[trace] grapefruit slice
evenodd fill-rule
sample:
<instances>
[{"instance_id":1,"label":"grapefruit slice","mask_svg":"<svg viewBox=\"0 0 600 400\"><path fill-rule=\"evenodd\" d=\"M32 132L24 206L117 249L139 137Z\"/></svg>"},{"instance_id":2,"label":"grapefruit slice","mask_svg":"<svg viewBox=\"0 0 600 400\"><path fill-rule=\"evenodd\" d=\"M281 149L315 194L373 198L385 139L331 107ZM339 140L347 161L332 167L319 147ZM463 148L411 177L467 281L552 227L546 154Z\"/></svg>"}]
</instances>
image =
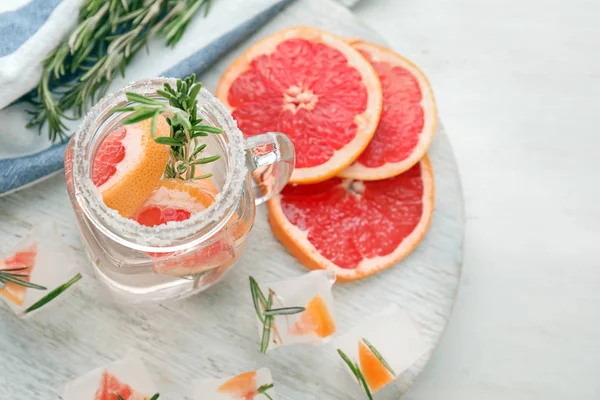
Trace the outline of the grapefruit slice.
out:
<instances>
[{"instance_id":1,"label":"grapefruit slice","mask_svg":"<svg viewBox=\"0 0 600 400\"><path fill-rule=\"evenodd\" d=\"M363 278L389 267L402 259L414 249L424 236L429 226L434 206L434 194L433 175L429 160L426 156L422 161L401 175L381 181L360 181L336 178L315 185L288 186L268 203L269 221L274 234L300 262L310 269L328 269L334 271L339 281L349 281Z\"/></svg>"},{"instance_id":2,"label":"grapefruit slice","mask_svg":"<svg viewBox=\"0 0 600 400\"><path fill-rule=\"evenodd\" d=\"M206 179L190 182L174 179L160 180L156 188L145 202L131 218L144 226L155 226L174 221L185 221L193 214L209 207L214 201L218 191L210 180ZM154 273L176 275L191 275L200 273L219 266L221 272L226 270L233 263L235 242L243 237L249 229L249 224L235 213L219 239L205 247L179 257L173 253L152 253L148 254L156 260L153 266Z\"/></svg>"},{"instance_id":3,"label":"grapefruit slice","mask_svg":"<svg viewBox=\"0 0 600 400\"><path fill-rule=\"evenodd\" d=\"M223 75L216 91L217 96L229 109L246 137L270 131L284 132L293 142L296 152L296 166L289 182L295 183L313 183L323 181L334 176L353 162L367 146L373 135L378 123L382 105L381 84L373 68L361 54L340 38L326 32L311 27L295 27L274 34L255 44L234 62Z\"/></svg>"},{"instance_id":4,"label":"grapefruit slice","mask_svg":"<svg viewBox=\"0 0 600 400\"><path fill-rule=\"evenodd\" d=\"M390 382L395 378L377 356L361 341L359 341L358 346L359 361L360 369L371 391L374 393Z\"/></svg>"},{"instance_id":5,"label":"grapefruit slice","mask_svg":"<svg viewBox=\"0 0 600 400\"><path fill-rule=\"evenodd\" d=\"M7 258L0 262L0 270L19 268L27 268L17 272L15 272L16 274L29 275L27 276L19 277L19 279L29 282L34 267L37 254L37 244L35 243L26 249L15 253L13 256ZM7 282L3 288L0 288L0 294L20 307L23 305L27 289L26 287L12 282Z\"/></svg>"},{"instance_id":6,"label":"grapefruit slice","mask_svg":"<svg viewBox=\"0 0 600 400\"><path fill-rule=\"evenodd\" d=\"M379 180L398 175L409 169L423 158L433 138L437 123L437 112L433 92L427 78L413 63L389 49L362 40L351 43L374 67L382 83L383 99L383 109L377 130L372 140L354 164L342 171L339 176L346 178L365 180Z\"/></svg>"},{"instance_id":7,"label":"grapefruit slice","mask_svg":"<svg viewBox=\"0 0 600 400\"><path fill-rule=\"evenodd\" d=\"M214 201L217 192L215 187L207 180L194 181L193 183L175 179L166 179L158 182L154 190L138 210L134 214L132 218L142 225L149 226L155 226L165 224L172 221L183 221L188 219L192 214L203 210L209 207Z\"/></svg>"},{"instance_id":8,"label":"grapefruit slice","mask_svg":"<svg viewBox=\"0 0 600 400\"><path fill-rule=\"evenodd\" d=\"M322 338L331 336L336 330L334 321L329 311L325 302L321 296L317 294L306 306L304 310L294 324L289 328L289 333L293 335L315 335Z\"/></svg>"},{"instance_id":9,"label":"grapefruit slice","mask_svg":"<svg viewBox=\"0 0 600 400\"><path fill-rule=\"evenodd\" d=\"M116 210L124 217L130 217L144 202L154 189L164 172L169 156L169 147L155 142L151 136L151 118L138 123L121 127L108 134L97 150L92 167L92 179L94 184L100 192L104 202L108 207ZM160 116L157 121L156 136L170 136L170 128L164 117Z\"/></svg>"},{"instance_id":10,"label":"grapefruit slice","mask_svg":"<svg viewBox=\"0 0 600 400\"><path fill-rule=\"evenodd\" d=\"M230 395L243 400L253 400L257 393L257 385L256 372L246 372L230 379L218 388L216 392Z\"/></svg>"},{"instance_id":11,"label":"grapefruit slice","mask_svg":"<svg viewBox=\"0 0 600 400\"><path fill-rule=\"evenodd\" d=\"M124 400L148 400L149 398L137 392L128 385L122 382L108 371L105 369L100 380L100 385L95 394L94 400L116 400L118 395Z\"/></svg>"}]
</instances>

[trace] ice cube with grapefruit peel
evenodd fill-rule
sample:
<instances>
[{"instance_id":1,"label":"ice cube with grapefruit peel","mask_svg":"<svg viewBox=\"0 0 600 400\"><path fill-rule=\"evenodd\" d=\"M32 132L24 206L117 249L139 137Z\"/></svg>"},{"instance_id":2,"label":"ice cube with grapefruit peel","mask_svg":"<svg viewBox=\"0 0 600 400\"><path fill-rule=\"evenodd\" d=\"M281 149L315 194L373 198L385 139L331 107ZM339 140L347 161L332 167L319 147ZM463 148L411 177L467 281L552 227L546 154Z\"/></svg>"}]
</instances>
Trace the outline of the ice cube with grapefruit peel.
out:
<instances>
[{"instance_id":1,"label":"ice cube with grapefruit peel","mask_svg":"<svg viewBox=\"0 0 600 400\"><path fill-rule=\"evenodd\" d=\"M201 400L261 400L276 399L271 372L266 368L262 368L256 371L245 372L231 378L219 379L202 379L194 382L194 399Z\"/></svg>"},{"instance_id":2,"label":"ice cube with grapefruit peel","mask_svg":"<svg viewBox=\"0 0 600 400\"><path fill-rule=\"evenodd\" d=\"M158 392L141 358L136 353L130 353L122 359L88 372L72 381L65 386L61 399L66 400L81 400L85 399L102 400L117 400L119 395L123 400L148 400Z\"/></svg>"},{"instance_id":3,"label":"ice cube with grapefruit peel","mask_svg":"<svg viewBox=\"0 0 600 400\"><path fill-rule=\"evenodd\" d=\"M19 274L18 278L26 282L30 282L37 255L37 242L33 241L32 243L27 245L21 250L17 251L12 255L0 261L0 271L7 270L5 271L15 270L14 274ZM8 281L4 286L0 288L0 295L20 307L23 305L28 288L17 283Z\"/></svg>"},{"instance_id":4,"label":"ice cube with grapefruit peel","mask_svg":"<svg viewBox=\"0 0 600 400\"><path fill-rule=\"evenodd\" d=\"M434 202L433 172L429 161L427 156L409 170L395 177L377 181L365 181L337 178L311 185L288 186L279 194L274 196L268 203L269 221L273 232L283 245L304 265L310 269L324 269L334 271L339 281L350 281L363 278L390 267L404 258L420 243L428 229L433 214Z\"/></svg>"},{"instance_id":5,"label":"ice cube with grapefruit peel","mask_svg":"<svg viewBox=\"0 0 600 400\"><path fill-rule=\"evenodd\" d=\"M99 386L94 397L94 400L114 400L120 397L123 400L149 400L149 396L144 395L138 392L129 385L120 381L118 378L107 370L104 370L100 382Z\"/></svg>"},{"instance_id":6,"label":"ice cube with grapefruit peel","mask_svg":"<svg viewBox=\"0 0 600 400\"><path fill-rule=\"evenodd\" d=\"M108 134L100 144L95 153L92 165L92 179L107 207L116 210L122 217L130 217L139 209L156 187L164 172L169 158L169 146L156 143L153 139L151 133L152 120L148 119L137 123L119 127ZM170 127L163 116L158 116L156 127L156 136L170 136Z\"/></svg>"},{"instance_id":7,"label":"ice cube with grapefruit peel","mask_svg":"<svg viewBox=\"0 0 600 400\"><path fill-rule=\"evenodd\" d=\"M259 284L260 290L266 297L269 293L273 293L273 303L270 309L297 309L298 311L292 314L273 315L271 325L271 331L267 351L277 347L298 344L307 344L318 345L328 342L337 330L334 314L334 301L331 289L335 281L335 274L330 271L324 270L322 271L313 271L300 276L266 284ZM264 329L264 323L257 315L259 337L263 339ZM260 307L263 312L264 307Z\"/></svg>"},{"instance_id":8,"label":"ice cube with grapefruit peel","mask_svg":"<svg viewBox=\"0 0 600 400\"><path fill-rule=\"evenodd\" d=\"M276 33L256 43L231 64L222 77L216 91L217 97L232 111L232 115L245 136L253 136L264 132L277 131L282 132L290 138L296 150L296 165L289 182L302 184L319 182L333 177L354 162L367 146L374 134L380 117L382 105L382 91L380 81L374 69L359 51L340 38L330 33L311 27L294 27Z\"/></svg>"},{"instance_id":9,"label":"ice cube with grapefruit peel","mask_svg":"<svg viewBox=\"0 0 600 400\"><path fill-rule=\"evenodd\" d=\"M419 328L408 312L393 304L380 312L367 318L346 333L337 337L334 342L334 347L343 353L358 370L366 382L371 393L375 393L401 375L427 353L430 349ZM343 360L343 368L355 378L355 374Z\"/></svg>"},{"instance_id":10,"label":"ice cube with grapefruit peel","mask_svg":"<svg viewBox=\"0 0 600 400\"><path fill-rule=\"evenodd\" d=\"M0 272L11 274L18 279L40 287L40 289L32 287L26 287L15 282L6 281L4 285L0 284L0 296L19 317L32 315L24 312L53 290L73 278L76 272L78 265L76 256L73 251L61 238L67 228L61 226L53 219L44 219L35 224L29 233L15 245L13 249L0 257ZM38 311L47 310L62 302L68 297L68 293L63 293ZM5 280L0 278L0 282Z\"/></svg>"}]
</instances>

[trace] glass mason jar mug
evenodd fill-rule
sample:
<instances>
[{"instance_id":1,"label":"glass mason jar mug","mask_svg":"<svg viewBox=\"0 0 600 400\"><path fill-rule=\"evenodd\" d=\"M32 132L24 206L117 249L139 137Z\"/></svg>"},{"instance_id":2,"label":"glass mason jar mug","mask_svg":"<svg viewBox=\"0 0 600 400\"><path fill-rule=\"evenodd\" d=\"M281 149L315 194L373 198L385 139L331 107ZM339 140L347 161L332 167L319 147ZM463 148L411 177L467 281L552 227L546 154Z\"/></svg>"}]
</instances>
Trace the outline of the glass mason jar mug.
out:
<instances>
[{"instance_id":1,"label":"glass mason jar mug","mask_svg":"<svg viewBox=\"0 0 600 400\"><path fill-rule=\"evenodd\" d=\"M267 200L285 186L294 168L295 154L291 141L281 133L267 133L245 139L226 108L204 88L198 95L198 112L204 123L223 129L223 133L205 136L206 155L221 155L220 160L202 166L203 173L212 173L211 184L216 188L212 204L183 221L145 227L132 219L122 217L118 212L107 207L92 180L92 170L96 154L104 139L117 128L129 113L112 113L115 107L136 105L126 99L125 92L133 92L162 100L155 92L167 82L174 86L175 79L157 78L132 84L103 99L92 109L70 141L65 154L65 171L68 191L85 247L98 278L106 284L116 298L131 303L153 302L184 297L201 291L215 284L238 259L246 243L254 221L256 206ZM185 182L190 185L203 184L203 180Z\"/></svg>"}]
</instances>

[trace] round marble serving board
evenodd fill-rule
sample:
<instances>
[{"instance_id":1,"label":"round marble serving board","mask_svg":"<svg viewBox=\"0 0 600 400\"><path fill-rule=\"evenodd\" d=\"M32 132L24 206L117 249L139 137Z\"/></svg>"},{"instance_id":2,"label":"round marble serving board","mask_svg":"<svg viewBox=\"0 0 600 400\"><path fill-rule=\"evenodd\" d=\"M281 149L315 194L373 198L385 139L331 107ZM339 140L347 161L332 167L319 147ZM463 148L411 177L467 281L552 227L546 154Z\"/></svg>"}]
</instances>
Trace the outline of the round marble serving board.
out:
<instances>
[{"instance_id":1,"label":"round marble serving board","mask_svg":"<svg viewBox=\"0 0 600 400\"><path fill-rule=\"evenodd\" d=\"M134 308L114 303L94 277L81 245L62 175L51 178L35 186L0 199L0 254L6 253L38 220L49 217L64 222L63 237L76 251L78 264L86 276L61 303L27 320L17 319L4 304L0 305L0 400L58 399L65 383L88 371L120 358L132 349L140 351L161 393L161 399L191 399L191 380L199 378L224 377L265 366L271 369L279 398L299 400L310 399L344 400L365 398L346 372L332 346L291 346L277 349L266 355L260 354L256 322L248 288L248 276L253 275L261 283L299 275L307 272L273 236L266 220L266 210L260 206L247 250L239 263L220 284L194 297L154 307ZM464 222L463 201L458 171L447 135L441 123L429 153L435 176L435 211L429 232L414 252L398 265L362 281L334 286L339 332L345 332L362 319L393 303L409 311L431 347L431 351L405 373L396 382L378 393L376 399L397 399L408 389L425 366L438 343L448 322L458 287L461 269ZM354 36L385 44L381 38L344 8L329 1L305 0L291 6L201 78L213 91L223 70L249 43L285 27L303 24L319 27L344 36ZM395 42L392 47L401 50Z\"/></svg>"}]
</instances>

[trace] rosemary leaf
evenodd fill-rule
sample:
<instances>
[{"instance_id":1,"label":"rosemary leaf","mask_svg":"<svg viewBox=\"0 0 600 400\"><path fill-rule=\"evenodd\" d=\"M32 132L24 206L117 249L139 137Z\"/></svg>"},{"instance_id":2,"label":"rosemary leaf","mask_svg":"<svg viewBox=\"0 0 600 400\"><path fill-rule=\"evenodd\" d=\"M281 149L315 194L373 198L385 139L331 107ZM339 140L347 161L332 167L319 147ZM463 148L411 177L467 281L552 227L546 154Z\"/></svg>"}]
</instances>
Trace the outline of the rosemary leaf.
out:
<instances>
[{"instance_id":1,"label":"rosemary leaf","mask_svg":"<svg viewBox=\"0 0 600 400\"><path fill-rule=\"evenodd\" d=\"M292 315L300 313L306 310L305 309L304 307L284 307L286 308L268 309L266 310L262 313L266 316L287 315Z\"/></svg>"},{"instance_id":2,"label":"rosemary leaf","mask_svg":"<svg viewBox=\"0 0 600 400\"><path fill-rule=\"evenodd\" d=\"M212 156L204 158L199 159L192 162L193 165L201 164L205 164L213 162L221 158L220 157L219 155L214 155L216 156Z\"/></svg>"},{"instance_id":3,"label":"rosemary leaf","mask_svg":"<svg viewBox=\"0 0 600 400\"><path fill-rule=\"evenodd\" d=\"M155 142L160 144L172 146L183 146L183 144L182 140L171 137L161 136L163 137L156 137L154 138Z\"/></svg>"},{"instance_id":4,"label":"rosemary leaf","mask_svg":"<svg viewBox=\"0 0 600 400\"><path fill-rule=\"evenodd\" d=\"M379 352L366 338L362 338L362 340L365 344L370 350L384 366L390 373L392 376L396 376L395 372L394 371Z\"/></svg>"},{"instance_id":5,"label":"rosemary leaf","mask_svg":"<svg viewBox=\"0 0 600 400\"><path fill-rule=\"evenodd\" d=\"M273 400L273 398L266 392L275 386L271 383L269 384L265 384L259 387L256 392L257 394L261 394L268 398L268 399Z\"/></svg>"},{"instance_id":6,"label":"rosemary leaf","mask_svg":"<svg viewBox=\"0 0 600 400\"><path fill-rule=\"evenodd\" d=\"M33 311L42 307L57 297L82 278L82 275L78 272L73 278L64 284L58 287L49 293L37 302L24 311L25 314L29 313Z\"/></svg>"},{"instance_id":7,"label":"rosemary leaf","mask_svg":"<svg viewBox=\"0 0 600 400\"><path fill-rule=\"evenodd\" d=\"M12 274L8 273L0 272L0 281L5 282L11 282L21 286L33 289L40 290L47 290L47 288L43 286L39 285L21 279L18 277L28 277L28 275L16 274Z\"/></svg>"},{"instance_id":8,"label":"rosemary leaf","mask_svg":"<svg viewBox=\"0 0 600 400\"><path fill-rule=\"evenodd\" d=\"M249 278L250 282L250 286L254 307L257 315L260 321L264 324L265 320L260 307L260 300L259 295L264 299L264 295L262 294L258 285L254 278L250 276ZM266 299L263 305L266 304Z\"/></svg>"},{"instance_id":9,"label":"rosemary leaf","mask_svg":"<svg viewBox=\"0 0 600 400\"><path fill-rule=\"evenodd\" d=\"M265 318L263 328L263 332L261 342L261 347L260 351L263 353L266 353L269 343L271 330L272 320L273 316L265 316Z\"/></svg>"},{"instance_id":10,"label":"rosemary leaf","mask_svg":"<svg viewBox=\"0 0 600 400\"><path fill-rule=\"evenodd\" d=\"M362 386L369 400L374 400L370 390L368 385L358 366L352 362L349 358L341 349L337 349L337 351L340 356L346 364L358 381Z\"/></svg>"}]
</instances>

